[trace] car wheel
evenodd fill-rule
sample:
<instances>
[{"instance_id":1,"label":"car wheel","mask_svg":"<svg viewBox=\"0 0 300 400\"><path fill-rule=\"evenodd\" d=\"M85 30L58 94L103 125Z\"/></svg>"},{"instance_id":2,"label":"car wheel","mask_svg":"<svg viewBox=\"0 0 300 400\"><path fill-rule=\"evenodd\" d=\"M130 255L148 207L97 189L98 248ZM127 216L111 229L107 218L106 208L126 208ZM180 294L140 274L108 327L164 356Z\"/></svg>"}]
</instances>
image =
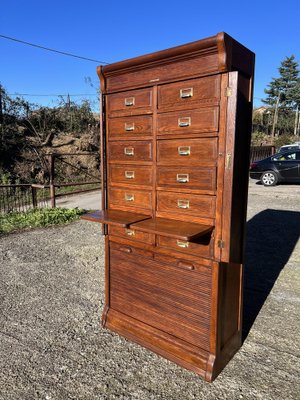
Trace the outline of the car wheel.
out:
<instances>
[{"instance_id":1,"label":"car wheel","mask_svg":"<svg viewBox=\"0 0 300 400\"><path fill-rule=\"evenodd\" d=\"M264 186L274 186L276 185L278 181L278 177L276 173L272 171L267 171L263 173L260 180Z\"/></svg>"}]
</instances>

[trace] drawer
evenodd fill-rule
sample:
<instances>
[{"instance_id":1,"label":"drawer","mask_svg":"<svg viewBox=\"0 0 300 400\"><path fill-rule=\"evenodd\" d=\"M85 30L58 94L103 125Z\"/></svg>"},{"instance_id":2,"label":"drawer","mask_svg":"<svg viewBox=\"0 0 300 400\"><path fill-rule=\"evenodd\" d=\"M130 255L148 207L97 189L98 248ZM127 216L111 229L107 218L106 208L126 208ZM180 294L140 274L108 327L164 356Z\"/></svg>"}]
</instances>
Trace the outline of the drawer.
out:
<instances>
[{"instance_id":1,"label":"drawer","mask_svg":"<svg viewBox=\"0 0 300 400\"><path fill-rule=\"evenodd\" d=\"M187 139L165 140L157 140L157 160L159 164L190 165L192 164L201 166L202 165L206 165L215 166L217 162L217 138L201 138L197 139Z\"/></svg>"},{"instance_id":2,"label":"drawer","mask_svg":"<svg viewBox=\"0 0 300 400\"><path fill-rule=\"evenodd\" d=\"M126 165L115 165L111 164L109 168L110 183L119 184L142 185L152 185L152 169L147 166L131 165L130 166Z\"/></svg>"},{"instance_id":3,"label":"drawer","mask_svg":"<svg viewBox=\"0 0 300 400\"><path fill-rule=\"evenodd\" d=\"M136 90L129 91L113 94L107 95L107 110L108 114L116 112L124 111L127 113L132 114L136 112L140 112L144 109L148 109L150 111L152 107L152 89L142 89Z\"/></svg>"},{"instance_id":4,"label":"drawer","mask_svg":"<svg viewBox=\"0 0 300 400\"><path fill-rule=\"evenodd\" d=\"M216 75L198 79L194 79L158 86L158 109L167 108L189 108L195 104L199 105L212 104L218 102L220 97L220 76Z\"/></svg>"},{"instance_id":5,"label":"drawer","mask_svg":"<svg viewBox=\"0 0 300 400\"><path fill-rule=\"evenodd\" d=\"M164 236L157 236L157 246L162 248L166 248L188 254L197 255L195 256L210 258L212 255L213 243L213 239L208 236L200 238L197 242L191 242L183 241L176 239Z\"/></svg>"},{"instance_id":6,"label":"drawer","mask_svg":"<svg viewBox=\"0 0 300 400\"><path fill-rule=\"evenodd\" d=\"M131 162L138 161L152 161L152 142L148 141L125 141L119 142L110 142L108 149L109 161L120 161L118 162L127 161Z\"/></svg>"},{"instance_id":7,"label":"drawer","mask_svg":"<svg viewBox=\"0 0 300 400\"><path fill-rule=\"evenodd\" d=\"M127 67L126 62L122 73L117 73L109 72L110 65L103 67L104 74L106 77L106 89L109 91L113 91L132 88L133 87L148 86L153 84L166 83L177 80L182 79L186 80L192 77L198 76L211 75L211 73L219 73L220 63L218 51L214 50L205 54L202 52L192 54L192 57L183 58L182 56L178 56L178 52L174 52L174 58L171 63L161 63L159 53L148 55L146 61L150 61L145 69L146 64L143 63L143 68ZM169 51L173 52L170 48ZM124 72L126 70L129 72Z\"/></svg>"},{"instance_id":8,"label":"drawer","mask_svg":"<svg viewBox=\"0 0 300 400\"><path fill-rule=\"evenodd\" d=\"M123 136L126 138L127 136L152 135L152 116L129 116L131 117L126 117L112 118L108 119L108 137L110 138L116 136Z\"/></svg>"},{"instance_id":9,"label":"drawer","mask_svg":"<svg viewBox=\"0 0 300 400\"><path fill-rule=\"evenodd\" d=\"M208 107L203 109L194 110L176 111L174 112L158 114L157 119L157 129L158 135L179 134L183 134L204 133L209 132L213 133L218 131L219 107Z\"/></svg>"},{"instance_id":10,"label":"drawer","mask_svg":"<svg viewBox=\"0 0 300 400\"><path fill-rule=\"evenodd\" d=\"M138 241L152 245L156 244L155 243L155 235L153 234L148 233L134 230L135 229L130 228L126 228L114 226L109 226L109 234L133 240Z\"/></svg>"},{"instance_id":11,"label":"drawer","mask_svg":"<svg viewBox=\"0 0 300 400\"><path fill-rule=\"evenodd\" d=\"M108 194L108 200L109 208L116 208L121 207L142 209L151 211L152 207L152 191L145 191L133 189L128 189L110 188Z\"/></svg>"},{"instance_id":12,"label":"drawer","mask_svg":"<svg viewBox=\"0 0 300 400\"><path fill-rule=\"evenodd\" d=\"M165 192L157 192L157 211L162 212L167 212L187 215L206 218L215 218L215 196L207 195L201 195L181 193Z\"/></svg>"},{"instance_id":13,"label":"drawer","mask_svg":"<svg viewBox=\"0 0 300 400\"><path fill-rule=\"evenodd\" d=\"M157 167L157 186L162 187L174 188L178 188L183 190L187 189L200 190L215 191L216 187L216 168L214 167L190 168L192 167Z\"/></svg>"}]
</instances>

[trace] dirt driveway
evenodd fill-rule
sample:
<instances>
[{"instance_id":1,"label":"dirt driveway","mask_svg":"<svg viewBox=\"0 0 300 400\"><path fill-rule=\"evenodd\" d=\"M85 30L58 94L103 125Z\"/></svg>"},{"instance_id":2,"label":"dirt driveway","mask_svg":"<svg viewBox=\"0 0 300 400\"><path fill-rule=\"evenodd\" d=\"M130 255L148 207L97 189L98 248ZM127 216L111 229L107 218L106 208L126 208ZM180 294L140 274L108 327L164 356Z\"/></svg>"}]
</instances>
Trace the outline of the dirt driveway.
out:
<instances>
[{"instance_id":1,"label":"dirt driveway","mask_svg":"<svg viewBox=\"0 0 300 400\"><path fill-rule=\"evenodd\" d=\"M300 367L299 313L300 293L300 244L299 240L300 220L300 185L288 185L265 189L251 181L249 198L247 256L245 276L244 331L245 340L241 349L213 384L207 384L195 375L132 343L100 327L99 321L103 304L103 241L98 224L82 221L63 227L36 230L2 237L0 243L0 400L43 399L47 400L82 399L86 400L125 399L147 400L234 399L297 399L300 392L298 375Z\"/></svg>"}]
</instances>

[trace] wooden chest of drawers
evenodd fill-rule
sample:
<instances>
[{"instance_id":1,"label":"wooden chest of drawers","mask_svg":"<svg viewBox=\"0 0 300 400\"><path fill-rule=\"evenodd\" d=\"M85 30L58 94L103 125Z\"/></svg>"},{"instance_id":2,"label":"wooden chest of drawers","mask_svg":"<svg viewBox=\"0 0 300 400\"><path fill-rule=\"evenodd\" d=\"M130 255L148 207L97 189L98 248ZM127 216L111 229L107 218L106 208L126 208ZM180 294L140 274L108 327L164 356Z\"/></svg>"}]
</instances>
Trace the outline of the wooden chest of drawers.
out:
<instances>
[{"instance_id":1,"label":"wooden chest of drawers","mask_svg":"<svg viewBox=\"0 0 300 400\"><path fill-rule=\"evenodd\" d=\"M241 316L244 236L246 214L253 83L254 54L226 34L222 33L215 36L179 47L97 68L101 84L102 203L103 209L95 219L103 223L106 236L106 303L102 319L103 325L181 365L197 373L208 381L213 380L241 345Z\"/></svg>"}]
</instances>

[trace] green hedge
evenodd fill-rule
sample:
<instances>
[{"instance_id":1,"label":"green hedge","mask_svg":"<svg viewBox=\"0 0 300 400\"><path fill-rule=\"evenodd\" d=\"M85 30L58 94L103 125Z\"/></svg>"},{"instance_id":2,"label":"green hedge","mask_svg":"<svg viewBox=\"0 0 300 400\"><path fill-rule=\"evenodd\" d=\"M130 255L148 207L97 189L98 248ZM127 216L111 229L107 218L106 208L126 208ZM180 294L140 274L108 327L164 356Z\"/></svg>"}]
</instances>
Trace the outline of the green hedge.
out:
<instances>
[{"instance_id":1,"label":"green hedge","mask_svg":"<svg viewBox=\"0 0 300 400\"><path fill-rule=\"evenodd\" d=\"M72 209L60 208L43 208L39 209L31 209L25 212L15 212L4 214L0 214L0 234L7 233L27 229L39 227L43 227L67 223L75 220L79 218L81 214L83 214L85 210L76 208Z\"/></svg>"}]
</instances>

